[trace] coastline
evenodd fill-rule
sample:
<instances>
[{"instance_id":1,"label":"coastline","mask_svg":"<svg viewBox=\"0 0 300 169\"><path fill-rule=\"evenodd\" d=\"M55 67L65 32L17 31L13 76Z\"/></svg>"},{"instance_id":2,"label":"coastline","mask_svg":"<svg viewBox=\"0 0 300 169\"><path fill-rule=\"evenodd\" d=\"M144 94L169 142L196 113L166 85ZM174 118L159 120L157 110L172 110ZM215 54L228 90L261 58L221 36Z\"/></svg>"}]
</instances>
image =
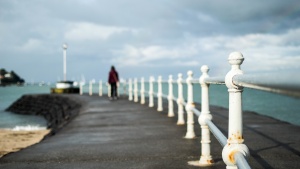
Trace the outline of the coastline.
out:
<instances>
[{"instance_id":1,"label":"coastline","mask_svg":"<svg viewBox=\"0 0 300 169\"><path fill-rule=\"evenodd\" d=\"M40 142L45 136L49 134L51 130L50 129L34 130L29 130L31 131L25 130L20 130L16 131L11 129L0 129L0 158L7 154L14 152L16 152L22 149L30 146Z\"/></svg>"},{"instance_id":2,"label":"coastline","mask_svg":"<svg viewBox=\"0 0 300 169\"><path fill-rule=\"evenodd\" d=\"M63 127L70 122L73 118L77 116L79 112L82 105L78 100L74 99L68 95L44 94L34 94L30 95L23 95L9 106L6 110L14 113L21 114L35 115L44 117L47 121L47 129L43 128L30 128L10 129L0 128L0 158L10 153L20 151L20 150L41 142L45 137L53 135L59 131Z\"/></svg>"}]
</instances>

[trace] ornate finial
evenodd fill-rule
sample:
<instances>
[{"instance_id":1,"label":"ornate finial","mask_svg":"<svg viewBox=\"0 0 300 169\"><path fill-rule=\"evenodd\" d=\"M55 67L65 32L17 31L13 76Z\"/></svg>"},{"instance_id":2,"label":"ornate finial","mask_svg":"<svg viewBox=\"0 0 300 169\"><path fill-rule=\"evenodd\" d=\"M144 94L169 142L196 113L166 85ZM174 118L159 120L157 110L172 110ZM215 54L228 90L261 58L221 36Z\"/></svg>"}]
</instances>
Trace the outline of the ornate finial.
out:
<instances>
[{"instance_id":1,"label":"ornate finial","mask_svg":"<svg viewBox=\"0 0 300 169\"><path fill-rule=\"evenodd\" d=\"M162 81L162 76L158 76L158 81L162 82L160 81Z\"/></svg>"},{"instance_id":2,"label":"ornate finial","mask_svg":"<svg viewBox=\"0 0 300 169\"><path fill-rule=\"evenodd\" d=\"M173 82L172 75L169 75L169 77L168 82L171 83Z\"/></svg>"},{"instance_id":3,"label":"ornate finial","mask_svg":"<svg viewBox=\"0 0 300 169\"><path fill-rule=\"evenodd\" d=\"M190 78L191 77L193 76L193 72L191 70L187 72L187 74Z\"/></svg>"},{"instance_id":4,"label":"ornate finial","mask_svg":"<svg viewBox=\"0 0 300 169\"><path fill-rule=\"evenodd\" d=\"M201 68L201 72L204 74L205 73L206 75L209 71L209 67L207 65L203 65Z\"/></svg>"},{"instance_id":5,"label":"ornate finial","mask_svg":"<svg viewBox=\"0 0 300 169\"><path fill-rule=\"evenodd\" d=\"M153 82L155 80L153 76L150 76L149 80L151 81L149 82Z\"/></svg>"},{"instance_id":6,"label":"ornate finial","mask_svg":"<svg viewBox=\"0 0 300 169\"><path fill-rule=\"evenodd\" d=\"M191 70L187 72L188 78L187 76L186 83L191 83L193 79L193 72Z\"/></svg>"},{"instance_id":7,"label":"ornate finial","mask_svg":"<svg viewBox=\"0 0 300 169\"><path fill-rule=\"evenodd\" d=\"M238 65L238 67L243 63L244 59L243 55L241 54L243 53L237 52L233 52L229 55L228 60L228 61L232 66L237 65Z\"/></svg>"},{"instance_id":8,"label":"ornate finial","mask_svg":"<svg viewBox=\"0 0 300 169\"><path fill-rule=\"evenodd\" d=\"M180 73L178 74L178 78L182 78L183 75Z\"/></svg>"},{"instance_id":9,"label":"ornate finial","mask_svg":"<svg viewBox=\"0 0 300 169\"><path fill-rule=\"evenodd\" d=\"M240 66L243 62L244 61L244 57L243 57L242 53L238 52L233 52L229 55L228 60L231 65L231 69L227 74L225 78L225 82L228 89L242 89L242 87L238 86L236 86L233 82L233 78L234 76L239 74L243 74L243 72L240 68Z\"/></svg>"},{"instance_id":10,"label":"ornate finial","mask_svg":"<svg viewBox=\"0 0 300 169\"><path fill-rule=\"evenodd\" d=\"M204 79L209 77L208 73L209 71L209 67L207 65L203 65L201 68L202 75L201 76L199 80L200 84L203 85L207 85L204 81Z\"/></svg>"}]
</instances>

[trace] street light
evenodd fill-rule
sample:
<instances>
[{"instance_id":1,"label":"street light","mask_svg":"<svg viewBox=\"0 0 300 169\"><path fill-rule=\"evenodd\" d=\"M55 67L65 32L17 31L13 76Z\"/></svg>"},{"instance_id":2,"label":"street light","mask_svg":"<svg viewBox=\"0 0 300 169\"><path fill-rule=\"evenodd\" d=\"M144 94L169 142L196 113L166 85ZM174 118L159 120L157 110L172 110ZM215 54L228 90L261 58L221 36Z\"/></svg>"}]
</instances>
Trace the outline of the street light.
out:
<instances>
[{"instance_id":1,"label":"street light","mask_svg":"<svg viewBox=\"0 0 300 169\"><path fill-rule=\"evenodd\" d=\"M62 46L63 50L63 68L64 80L62 81L58 81L55 88L51 88L51 93L79 93L80 91L80 89L73 84L76 82L71 81L67 81L67 75L66 77L67 72L66 63L66 51L68 47L66 43L65 42Z\"/></svg>"},{"instance_id":2,"label":"street light","mask_svg":"<svg viewBox=\"0 0 300 169\"><path fill-rule=\"evenodd\" d=\"M62 47L63 47L63 69L64 77L64 81L66 81L66 72L67 74L66 69L66 53L67 47L68 47L66 43L64 43Z\"/></svg>"}]
</instances>

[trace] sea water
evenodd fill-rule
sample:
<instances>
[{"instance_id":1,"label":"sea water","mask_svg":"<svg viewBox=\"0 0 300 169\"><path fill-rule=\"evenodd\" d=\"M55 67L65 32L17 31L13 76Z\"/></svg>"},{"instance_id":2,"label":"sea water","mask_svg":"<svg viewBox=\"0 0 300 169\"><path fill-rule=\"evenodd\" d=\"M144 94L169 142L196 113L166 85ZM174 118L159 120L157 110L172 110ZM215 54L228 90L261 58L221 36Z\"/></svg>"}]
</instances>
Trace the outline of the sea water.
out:
<instances>
[{"instance_id":1,"label":"sea water","mask_svg":"<svg viewBox=\"0 0 300 169\"><path fill-rule=\"evenodd\" d=\"M297 98L275 93L257 90L256 89L244 88L242 95L242 105L243 111L252 111L262 115L264 115L283 121L300 126L300 98ZM221 107L228 108L229 102L229 96L227 87L224 85L210 85L209 89L210 105L220 106ZM199 83L193 84L193 98L194 102L201 103L201 88ZM165 95L169 94L168 93L168 83L162 83L162 90ZM178 97L178 88L176 83L173 83L173 93L174 97ZM183 87L183 95L186 101L187 95L187 86L184 82ZM158 89L156 83L153 84L154 92L157 93ZM149 83L145 83L145 90L148 91L149 89ZM140 91L141 84L138 84L138 90ZM147 91L145 94L147 95ZM125 87L128 88L128 86Z\"/></svg>"},{"instance_id":2,"label":"sea water","mask_svg":"<svg viewBox=\"0 0 300 169\"><path fill-rule=\"evenodd\" d=\"M14 86L0 87L0 128L8 128L16 130L32 130L46 128L46 124L47 124L46 120L42 117L41 116L29 115L23 115L5 111L5 109L9 107L12 103L25 94L37 94L50 93L50 87L48 86L30 85L26 86Z\"/></svg>"},{"instance_id":3,"label":"sea water","mask_svg":"<svg viewBox=\"0 0 300 169\"><path fill-rule=\"evenodd\" d=\"M300 99L279 94L245 88L242 94L242 100L243 110L253 111L259 114L268 116L290 123L297 125L300 125ZM5 111L5 109L24 94L35 94L50 93L50 88L54 86L47 86L30 85L26 86L18 86L0 87L0 128L16 128L21 127L25 128L46 127L46 121L43 117L26 115L20 115ZM209 91L210 95L210 105L213 105L228 108L228 92L225 85L210 85ZM193 86L194 94L193 92L194 102L201 103L201 89L200 84L194 84ZM128 93L128 84L126 85L121 84L119 88L120 94ZM99 84L93 84L93 94L98 96L99 90ZM162 89L164 94L168 95L168 84L163 82ZM174 98L178 96L177 90L178 92L177 84L173 83L173 90ZM183 84L184 98L187 99L187 88L186 84ZM89 93L89 86L87 83L83 88L83 93ZM107 94L107 87L103 83L103 93ZM145 90L149 91L149 83L145 83ZM154 84L154 92L157 92L157 84ZM142 85L138 84L138 91ZM146 91L146 96L148 95Z\"/></svg>"}]
</instances>

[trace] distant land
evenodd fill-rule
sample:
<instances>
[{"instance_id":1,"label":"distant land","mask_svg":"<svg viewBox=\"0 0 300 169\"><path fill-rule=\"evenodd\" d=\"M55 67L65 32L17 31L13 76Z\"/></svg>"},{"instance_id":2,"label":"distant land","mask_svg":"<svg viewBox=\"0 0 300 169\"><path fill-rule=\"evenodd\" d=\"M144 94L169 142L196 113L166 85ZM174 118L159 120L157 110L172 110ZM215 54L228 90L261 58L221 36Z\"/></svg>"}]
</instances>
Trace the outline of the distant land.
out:
<instances>
[{"instance_id":1,"label":"distant land","mask_svg":"<svg viewBox=\"0 0 300 169\"><path fill-rule=\"evenodd\" d=\"M23 79L13 71L9 72L2 68L0 70L0 86L15 85L23 85L25 82L25 80Z\"/></svg>"}]
</instances>

